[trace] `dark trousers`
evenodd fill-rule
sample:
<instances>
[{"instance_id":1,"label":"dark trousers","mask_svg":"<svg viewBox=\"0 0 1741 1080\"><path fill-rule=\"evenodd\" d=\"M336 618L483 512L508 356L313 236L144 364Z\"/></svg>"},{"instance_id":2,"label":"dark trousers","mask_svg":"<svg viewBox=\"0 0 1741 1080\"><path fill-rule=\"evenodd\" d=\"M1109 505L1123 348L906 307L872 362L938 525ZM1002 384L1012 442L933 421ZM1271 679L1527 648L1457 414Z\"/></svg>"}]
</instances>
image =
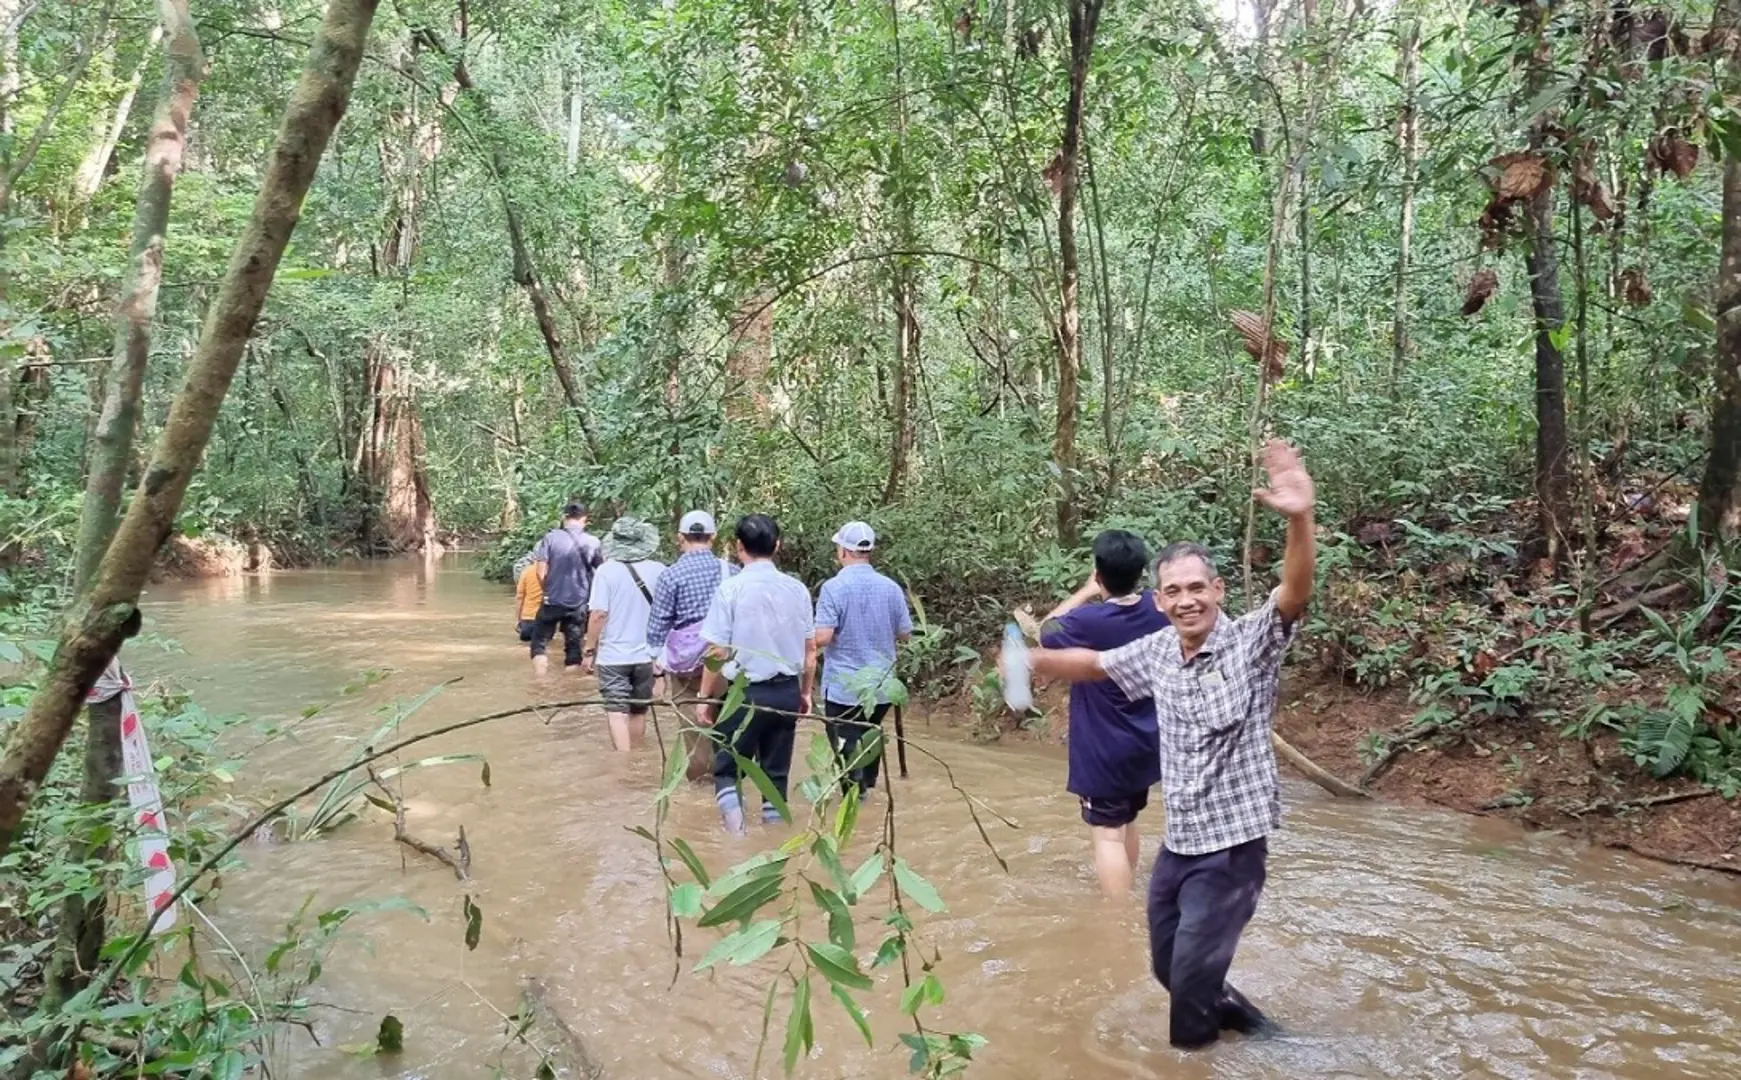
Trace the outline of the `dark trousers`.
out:
<instances>
[{"instance_id":1,"label":"dark trousers","mask_svg":"<svg viewBox=\"0 0 1741 1080\"><path fill-rule=\"evenodd\" d=\"M584 607L570 607L544 603L539 609L530 640L530 656L535 657L546 655L548 645L559 627L564 637L565 665L571 667L581 664L583 636L589 611Z\"/></svg>"},{"instance_id":2,"label":"dark trousers","mask_svg":"<svg viewBox=\"0 0 1741 1080\"><path fill-rule=\"evenodd\" d=\"M827 736L844 762L852 763L860 752L862 742L874 732L880 742L882 735L882 726L891 707L889 703L877 704L867 716L861 706L827 701L825 706ZM843 790L856 785L861 791L875 788L882 756L879 751L870 761L849 769L842 780Z\"/></svg>"},{"instance_id":3,"label":"dark trousers","mask_svg":"<svg viewBox=\"0 0 1741 1080\"><path fill-rule=\"evenodd\" d=\"M795 735L796 716L800 703L800 690L798 677L787 676L747 685L744 703L720 719L714 728L717 748L713 758L713 772L716 795L735 787L739 777L737 763L727 746L734 748L738 755L754 761L766 774L783 799L786 795ZM766 709L778 709L783 713L770 713Z\"/></svg>"},{"instance_id":4,"label":"dark trousers","mask_svg":"<svg viewBox=\"0 0 1741 1080\"><path fill-rule=\"evenodd\" d=\"M1170 1043L1181 1048L1199 1047L1216 1041L1223 1029L1252 1034L1268 1021L1226 979L1243 930L1254 913L1266 877L1267 839L1261 838L1203 855L1181 855L1161 849L1151 879L1147 906L1153 972L1170 994Z\"/></svg>"}]
</instances>

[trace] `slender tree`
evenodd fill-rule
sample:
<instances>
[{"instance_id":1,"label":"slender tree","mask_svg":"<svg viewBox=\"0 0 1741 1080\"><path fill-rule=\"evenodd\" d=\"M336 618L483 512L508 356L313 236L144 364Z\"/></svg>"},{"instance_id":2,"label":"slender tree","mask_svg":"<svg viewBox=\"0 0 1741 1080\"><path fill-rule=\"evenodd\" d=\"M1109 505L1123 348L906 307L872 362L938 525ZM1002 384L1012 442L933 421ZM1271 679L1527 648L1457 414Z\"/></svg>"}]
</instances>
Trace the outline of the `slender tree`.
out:
<instances>
[{"instance_id":1,"label":"slender tree","mask_svg":"<svg viewBox=\"0 0 1741 1080\"><path fill-rule=\"evenodd\" d=\"M1709 451L1699 490L1699 527L1702 540L1713 545L1724 533L1737 502L1737 488L1741 483L1741 162L1732 152L1724 157L1722 177L1722 233L1716 293L1716 332L1715 385L1711 408ZM1709 43L1720 57L1719 74L1727 99L1733 102L1741 91L1741 0L1720 0L1715 9Z\"/></svg>"},{"instance_id":2,"label":"slender tree","mask_svg":"<svg viewBox=\"0 0 1741 1080\"><path fill-rule=\"evenodd\" d=\"M1057 397L1052 459L1060 473L1056 515L1059 543L1067 547L1078 543L1082 522L1076 487L1079 392L1082 357L1079 302L1080 271L1076 222L1087 79L1104 0L1069 0L1069 87L1058 166L1059 319L1056 329Z\"/></svg>"},{"instance_id":3,"label":"slender tree","mask_svg":"<svg viewBox=\"0 0 1741 1080\"><path fill-rule=\"evenodd\" d=\"M330 0L268 159L253 210L211 304L198 343L142 481L85 595L75 603L52 659L22 718L13 728L0 763L0 855L9 850L19 834L28 808L65 740L92 684L140 621L139 600L157 550L169 536L267 294L328 141L346 109L378 0Z\"/></svg>"}]
</instances>

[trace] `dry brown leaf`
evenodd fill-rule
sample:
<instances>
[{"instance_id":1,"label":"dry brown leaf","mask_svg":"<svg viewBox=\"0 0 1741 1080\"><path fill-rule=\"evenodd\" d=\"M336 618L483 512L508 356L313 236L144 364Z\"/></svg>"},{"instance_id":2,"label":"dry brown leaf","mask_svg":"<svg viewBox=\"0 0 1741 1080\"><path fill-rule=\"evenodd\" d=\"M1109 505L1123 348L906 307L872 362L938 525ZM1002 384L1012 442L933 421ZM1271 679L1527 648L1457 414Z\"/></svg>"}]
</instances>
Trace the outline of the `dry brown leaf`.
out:
<instances>
[{"instance_id":1,"label":"dry brown leaf","mask_svg":"<svg viewBox=\"0 0 1741 1080\"><path fill-rule=\"evenodd\" d=\"M1042 177L1048 184L1055 197L1061 195L1064 173L1064 160L1060 151L1052 160L1042 172Z\"/></svg>"},{"instance_id":2,"label":"dry brown leaf","mask_svg":"<svg viewBox=\"0 0 1741 1080\"><path fill-rule=\"evenodd\" d=\"M1619 293L1628 304L1635 307L1643 307L1650 303L1653 293L1643 267L1633 266L1625 269L1618 275L1616 286Z\"/></svg>"},{"instance_id":3,"label":"dry brown leaf","mask_svg":"<svg viewBox=\"0 0 1741 1080\"><path fill-rule=\"evenodd\" d=\"M1499 171L1491 183L1495 193L1506 201L1522 201L1532 198L1551 187L1555 179L1555 172L1542 156L1531 151L1519 151L1496 156L1488 164Z\"/></svg>"},{"instance_id":4,"label":"dry brown leaf","mask_svg":"<svg viewBox=\"0 0 1741 1080\"><path fill-rule=\"evenodd\" d=\"M1490 268L1483 268L1474 274L1469 283L1461 310L1463 316L1467 317L1478 313L1497 289L1499 282L1497 272Z\"/></svg>"},{"instance_id":5,"label":"dry brown leaf","mask_svg":"<svg viewBox=\"0 0 1741 1080\"><path fill-rule=\"evenodd\" d=\"M1485 208L1477 223L1478 227L1482 233L1482 249L1487 250L1503 250L1506 236L1513 226L1513 203L1496 194Z\"/></svg>"},{"instance_id":6,"label":"dry brown leaf","mask_svg":"<svg viewBox=\"0 0 1741 1080\"><path fill-rule=\"evenodd\" d=\"M1672 172L1680 179L1685 180L1695 170L1700 154L1698 146L1686 140L1676 128L1668 128L1652 139L1649 149L1651 164L1662 173Z\"/></svg>"},{"instance_id":7,"label":"dry brown leaf","mask_svg":"<svg viewBox=\"0 0 1741 1080\"><path fill-rule=\"evenodd\" d=\"M1255 359L1264 361L1264 376L1266 381L1275 382L1281 378L1285 369L1285 359L1291 346L1287 341L1271 335L1262 318L1255 313L1241 310L1231 312L1229 317L1234 327L1244 340L1246 351Z\"/></svg>"},{"instance_id":8,"label":"dry brown leaf","mask_svg":"<svg viewBox=\"0 0 1741 1080\"><path fill-rule=\"evenodd\" d=\"M1592 158L1586 154L1580 156L1574 163L1572 177L1572 190L1573 198L1588 207L1599 221L1606 222L1614 216L1615 212L1606 186L1597 176Z\"/></svg>"}]
</instances>

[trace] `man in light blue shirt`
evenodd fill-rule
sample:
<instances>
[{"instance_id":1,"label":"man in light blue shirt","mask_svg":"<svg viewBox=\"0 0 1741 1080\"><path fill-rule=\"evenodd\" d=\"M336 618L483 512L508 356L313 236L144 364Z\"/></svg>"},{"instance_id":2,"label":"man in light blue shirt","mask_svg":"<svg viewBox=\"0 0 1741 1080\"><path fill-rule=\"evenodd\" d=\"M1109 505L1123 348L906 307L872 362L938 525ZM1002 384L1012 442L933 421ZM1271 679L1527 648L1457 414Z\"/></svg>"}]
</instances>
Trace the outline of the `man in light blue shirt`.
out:
<instances>
[{"instance_id":1,"label":"man in light blue shirt","mask_svg":"<svg viewBox=\"0 0 1741 1080\"><path fill-rule=\"evenodd\" d=\"M779 527L768 515L751 514L739 519L735 529L741 571L720 583L700 629L710 655L726 661L720 670L703 669L701 697L722 699L740 671L749 681L743 702L729 714L719 717L717 706L701 706L699 723L713 726L716 746L713 764L716 798L727 832L743 834L744 823L737 763L729 746L761 767L783 798L787 791L797 715L810 709L816 658L814 615L809 592L800 581L780 571L773 560L779 545ZM779 821L779 813L770 802L761 807L764 824Z\"/></svg>"},{"instance_id":2,"label":"man in light blue shirt","mask_svg":"<svg viewBox=\"0 0 1741 1080\"><path fill-rule=\"evenodd\" d=\"M912 635L912 621L905 593L897 583L877 571L870 565L877 538L868 523L848 522L833 537L841 570L821 587L816 614L816 642L824 650L823 689L829 738L849 767L842 783L865 791L875 787L881 750L869 761L860 761L866 736L874 729L880 744L884 720L889 711L897 644Z\"/></svg>"}]
</instances>

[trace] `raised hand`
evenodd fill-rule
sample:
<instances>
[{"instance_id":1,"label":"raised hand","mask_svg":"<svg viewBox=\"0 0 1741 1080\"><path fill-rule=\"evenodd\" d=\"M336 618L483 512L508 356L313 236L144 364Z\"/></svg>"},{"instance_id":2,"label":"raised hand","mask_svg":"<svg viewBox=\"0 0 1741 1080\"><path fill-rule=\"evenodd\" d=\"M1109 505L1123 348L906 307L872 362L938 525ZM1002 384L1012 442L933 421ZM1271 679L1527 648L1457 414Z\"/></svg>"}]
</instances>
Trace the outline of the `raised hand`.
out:
<instances>
[{"instance_id":1,"label":"raised hand","mask_svg":"<svg viewBox=\"0 0 1741 1080\"><path fill-rule=\"evenodd\" d=\"M1268 487L1254 490L1253 495L1258 501L1279 513L1290 518L1298 517L1311 512L1315 503L1315 488L1297 450L1282 440L1270 440L1264 448L1260 458L1268 477Z\"/></svg>"}]
</instances>

